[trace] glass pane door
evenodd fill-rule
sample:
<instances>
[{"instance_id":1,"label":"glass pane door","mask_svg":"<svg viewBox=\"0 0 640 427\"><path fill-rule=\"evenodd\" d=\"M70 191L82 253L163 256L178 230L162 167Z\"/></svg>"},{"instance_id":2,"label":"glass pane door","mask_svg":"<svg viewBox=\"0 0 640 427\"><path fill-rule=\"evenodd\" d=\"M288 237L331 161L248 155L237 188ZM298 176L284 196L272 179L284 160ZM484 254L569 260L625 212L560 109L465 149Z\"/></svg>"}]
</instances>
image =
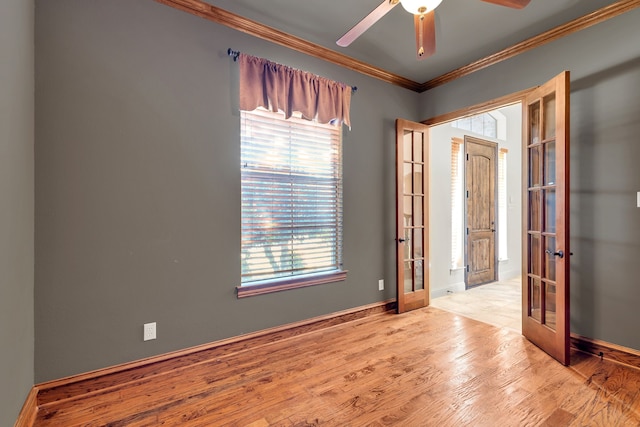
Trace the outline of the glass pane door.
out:
<instances>
[{"instance_id":1,"label":"glass pane door","mask_svg":"<svg viewBox=\"0 0 640 427\"><path fill-rule=\"evenodd\" d=\"M529 166L528 194L529 206L528 240L530 244L527 277L530 297L528 303L528 315L541 324L553 330L556 328L556 284L555 280L556 236L556 196L555 107L555 95L551 94L529 105L528 110L530 131L527 149Z\"/></svg>"},{"instance_id":2,"label":"glass pane door","mask_svg":"<svg viewBox=\"0 0 640 427\"><path fill-rule=\"evenodd\" d=\"M428 178L428 126L401 120L397 120L397 190L397 247L398 311L401 312L428 305L428 273L425 268L428 257Z\"/></svg>"},{"instance_id":3,"label":"glass pane door","mask_svg":"<svg viewBox=\"0 0 640 427\"><path fill-rule=\"evenodd\" d=\"M424 159L424 152L425 142L423 133L405 130L403 138L404 149L402 191L404 203L403 207L404 229L403 239L404 255L404 292L411 292L424 289L424 255L423 251L424 243L424 176L423 172L425 168Z\"/></svg>"},{"instance_id":4,"label":"glass pane door","mask_svg":"<svg viewBox=\"0 0 640 427\"><path fill-rule=\"evenodd\" d=\"M524 250L523 279L523 334L533 342L562 363L568 364L569 360L569 241L568 215L569 209L568 191L569 185L569 112L568 108L569 92L569 75L566 71L536 90L527 98L524 115L526 133L525 176L526 183L524 199L526 203Z\"/></svg>"}]
</instances>

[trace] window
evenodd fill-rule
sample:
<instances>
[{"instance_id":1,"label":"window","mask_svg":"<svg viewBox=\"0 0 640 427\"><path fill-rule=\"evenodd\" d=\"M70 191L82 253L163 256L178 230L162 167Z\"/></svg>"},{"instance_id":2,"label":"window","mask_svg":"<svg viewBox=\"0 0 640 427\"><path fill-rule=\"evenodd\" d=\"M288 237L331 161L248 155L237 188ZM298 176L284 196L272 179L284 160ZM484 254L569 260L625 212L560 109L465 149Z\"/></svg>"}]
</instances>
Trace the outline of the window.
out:
<instances>
[{"instance_id":1,"label":"window","mask_svg":"<svg viewBox=\"0 0 640 427\"><path fill-rule=\"evenodd\" d=\"M497 119L488 113L485 113L459 119L452 122L452 127L470 131L479 135L491 138L498 138L498 126Z\"/></svg>"},{"instance_id":2,"label":"window","mask_svg":"<svg viewBox=\"0 0 640 427\"><path fill-rule=\"evenodd\" d=\"M450 191L451 201L451 270L463 268L463 226L464 228L463 217L464 212L463 203L463 187L464 183L463 154L463 141L459 138L453 138L451 144L451 187Z\"/></svg>"},{"instance_id":3,"label":"window","mask_svg":"<svg viewBox=\"0 0 640 427\"><path fill-rule=\"evenodd\" d=\"M241 110L241 147L242 231L241 246L242 284L238 289L238 297L345 279L342 270L342 128L328 124L320 124L294 117L285 120L283 114L271 112L261 108L250 112Z\"/></svg>"},{"instance_id":4,"label":"window","mask_svg":"<svg viewBox=\"0 0 640 427\"><path fill-rule=\"evenodd\" d=\"M504 260L508 259L507 252L507 187L506 183L507 161L507 156L508 150L504 148L499 148L498 167L498 227L499 237L498 256L499 260Z\"/></svg>"}]
</instances>

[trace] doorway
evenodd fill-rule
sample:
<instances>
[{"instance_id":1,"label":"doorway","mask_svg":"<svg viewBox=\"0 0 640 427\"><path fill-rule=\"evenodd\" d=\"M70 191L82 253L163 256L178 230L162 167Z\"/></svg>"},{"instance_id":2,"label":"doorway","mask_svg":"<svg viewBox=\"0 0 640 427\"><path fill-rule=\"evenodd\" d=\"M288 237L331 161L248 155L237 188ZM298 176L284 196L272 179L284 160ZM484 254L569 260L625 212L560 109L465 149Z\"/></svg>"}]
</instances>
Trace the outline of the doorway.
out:
<instances>
[{"instance_id":1,"label":"doorway","mask_svg":"<svg viewBox=\"0 0 640 427\"><path fill-rule=\"evenodd\" d=\"M522 213L521 196L522 168L521 162L522 148L522 105L518 103L488 111L495 119L495 131L483 131L479 125L474 126L469 117L463 121L454 119L430 128L430 209L429 213L431 254L430 291L432 299L465 290L465 275L466 265L464 253L466 230L464 218L465 207L464 178L464 135L471 135L497 143L499 152L496 245L498 264L497 279L508 280L521 275L522 231Z\"/></svg>"},{"instance_id":2,"label":"doorway","mask_svg":"<svg viewBox=\"0 0 640 427\"><path fill-rule=\"evenodd\" d=\"M564 365L568 365L570 360L570 335L569 328L570 310L569 295L570 277L569 180L570 119L569 112L570 86L570 71L564 71L540 86L495 100L480 106L470 107L461 113L452 113L419 123L410 123L421 136L423 150L447 144L430 144L431 129L435 124L451 122L457 116L466 118L475 114L484 113L493 106L521 104L522 133L516 131L513 135L520 135L521 142L518 146L522 163L522 191L517 199L523 202L522 217L522 251L520 257L523 261L520 272L526 276L522 278L522 333L525 337ZM416 308L428 305L432 290L429 280L424 280L425 286L413 294L422 296ZM398 313L403 302L401 294L406 293L402 283L402 275L398 274L397 288L398 294ZM405 142L398 119L396 133L396 153ZM398 226L396 239L400 245L404 230L399 214L396 219ZM436 173L438 161L423 162L423 167L429 164L429 175ZM431 217L435 209L423 210L423 218ZM422 277L430 277L434 259L429 257L429 274ZM430 227L428 233L430 243L436 234ZM396 204L399 199L404 193L396 191ZM445 188L440 181L433 189ZM397 251L400 266L402 249ZM428 194L431 199L431 188L424 196ZM431 201L422 206L429 207ZM436 158L429 153L428 158Z\"/></svg>"},{"instance_id":3,"label":"doorway","mask_svg":"<svg viewBox=\"0 0 640 427\"><path fill-rule=\"evenodd\" d=\"M522 171L521 159L522 151L522 103L517 103L479 114L451 120L431 127L430 136L431 144L430 159L431 177L430 198L431 248L431 264L430 275L431 305L471 317L500 326L507 326L517 331L521 331L521 290L522 216L521 193ZM472 141L488 141L496 147L496 176L488 179L495 182L495 213L481 218L485 223L480 237L486 238L490 234L493 240L481 242L489 248L494 245L495 255L475 257L478 262L474 262L473 248L470 254L465 255L465 244L467 240L466 209L465 167L466 159L465 136ZM466 270L468 264L470 269L480 273L485 277L469 275Z\"/></svg>"}]
</instances>

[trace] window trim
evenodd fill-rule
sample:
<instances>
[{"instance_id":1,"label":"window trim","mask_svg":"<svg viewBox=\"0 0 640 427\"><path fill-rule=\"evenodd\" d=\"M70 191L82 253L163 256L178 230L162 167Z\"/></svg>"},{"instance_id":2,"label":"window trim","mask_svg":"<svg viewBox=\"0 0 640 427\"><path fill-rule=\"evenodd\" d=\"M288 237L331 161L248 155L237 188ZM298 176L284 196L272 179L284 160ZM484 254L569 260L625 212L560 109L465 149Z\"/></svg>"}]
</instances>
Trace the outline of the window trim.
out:
<instances>
[{"instance_id":1,"label":"window trim","mask_svg":"<svg viewBox=\"0 0 640 427\"><path fill-rule=\"evenodd\" d=\"M237 286L237 297L241 298L300 288L330 283L342 281L346 280L348 270L337 270L328 272L297 276L296 278L283 279L281 278L269 280L265 280L264 283L258 283L250 285Z\"/></svg>"}]
</instances>

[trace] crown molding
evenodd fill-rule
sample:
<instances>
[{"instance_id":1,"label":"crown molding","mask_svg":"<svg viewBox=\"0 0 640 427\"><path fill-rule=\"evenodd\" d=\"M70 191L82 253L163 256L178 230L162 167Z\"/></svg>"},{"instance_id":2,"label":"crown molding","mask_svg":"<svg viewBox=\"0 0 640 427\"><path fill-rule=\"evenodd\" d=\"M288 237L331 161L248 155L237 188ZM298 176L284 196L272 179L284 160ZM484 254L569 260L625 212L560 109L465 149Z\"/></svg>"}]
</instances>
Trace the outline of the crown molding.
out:
<instances>
[{"instance_id":1,"label":"crown molding","mask_svg":"<svg viewBox=\"0 0 640 427\"><path fill-rule=\"evenodd\" d=\"M428 90L447 83L526 52L558 39L577 32L625 13L640 6L640 0L622 0L617 2L535 36L514 45L505 49L435 78L423 83L421 86L420 92Z\"/></svg>"},{"instance_id":2,"label":"crown molding","mask_svg":"<svg viewBox=\"0 0 640 427\"><path fill-rule=\"evenodd\" d=\"M365 75L420 93L445 84L523 53L630 11L640 6L640 0L621 0L588 14L497 52L423 83L417 82L319 45L225 10L200 0L155 0L155 1L251 35L338 65Z\"/></svg>"},{"instance_id":3,"label":"crown molding","mask_svg":"<svg viewBox=\"0 0 640 427\"><path fill-rule=\"evenodd\" d=\"M154 0L158 2L251 35L286 47L358 72L413 91L419 92L423 85L419 83L364 62L276 29L217 7L200 0Z\"/></svg>"}]
</instances>

